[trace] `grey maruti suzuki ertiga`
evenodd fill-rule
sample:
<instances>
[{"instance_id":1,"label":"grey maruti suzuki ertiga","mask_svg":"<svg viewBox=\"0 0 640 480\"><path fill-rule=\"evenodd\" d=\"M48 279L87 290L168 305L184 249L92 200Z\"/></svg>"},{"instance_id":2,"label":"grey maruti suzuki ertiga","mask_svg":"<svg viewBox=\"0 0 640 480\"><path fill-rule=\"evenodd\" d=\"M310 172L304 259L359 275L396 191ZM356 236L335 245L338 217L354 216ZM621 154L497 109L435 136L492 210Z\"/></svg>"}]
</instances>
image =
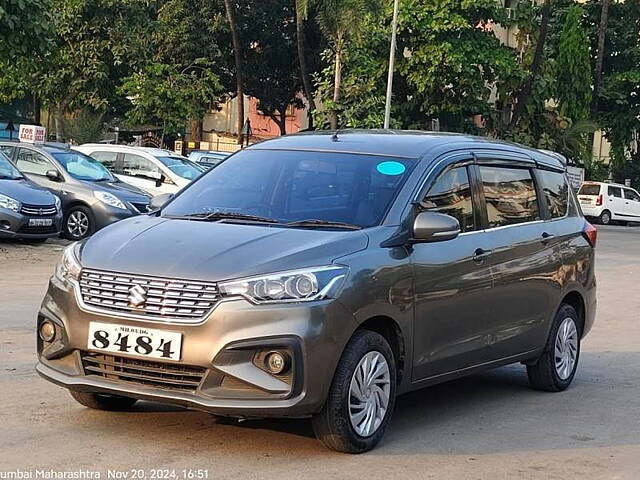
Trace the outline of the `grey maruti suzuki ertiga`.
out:
<instances>
[{"instance_id":1,"label":"grey maruti suzuki ertiga","mask_svg":"<svg viewBox=\"0 0 640 480\"><path fill-rule=\"evenodd\" d=\"M505 364L524 362L533 388L556 392L569 387L577 368L581 340L593 325L596 308L594 265L595 229L583 218L557 155L485 139L461 135L384 131L341 131L287 136L257 144L235 154L150 213L121 221L68 248L58 265L38 316L38 372L45 378L70 390L73 397L84 406L107 410L126 409L140 399L171 403L230 417L311 417L316 436L333 450L356 453L370 450L382 439L398 394Z\"/></svg>"}]
</instances>

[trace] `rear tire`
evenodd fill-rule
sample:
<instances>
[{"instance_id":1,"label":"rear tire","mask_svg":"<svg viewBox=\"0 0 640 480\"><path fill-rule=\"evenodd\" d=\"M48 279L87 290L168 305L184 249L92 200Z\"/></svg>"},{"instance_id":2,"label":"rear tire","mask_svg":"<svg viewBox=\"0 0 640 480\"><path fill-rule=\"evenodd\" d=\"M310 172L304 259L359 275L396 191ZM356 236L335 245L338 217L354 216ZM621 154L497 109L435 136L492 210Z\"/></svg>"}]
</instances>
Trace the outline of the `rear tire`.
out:
<instances>
[{"instance_id":1,"label":"rear tire","mask_svg":"<svg viewBox=\"0 0 640 480\"><path fill-rule=\"evenodd\" d=\"M346 453L361 453L372 449L379 443L383 436L394 408L396 391L396 369L393 351L384 337L377 333L366 330L360 330L355 333L348 343L337 367L326 402L321 412L312 418L312 425L316 437L330 449Z\"/></svg>"},{"instance_id":2,"label":"rear tire","mask_svg":"<svg viewBox=\"0 0 640 480\"><path fill-rule=\"evenodd\" d=\"M79 403L86 407L99 410L112 411L122 411L130 409L137 401L137 399L112 395L73 391L70 391L71 396Z\"/></svg>"},{"instance_id":3,"label":"rear tire","mask_svg":"<svg viewBox=\"0 0 640 480\"><path fill-rule=\"evenodd\" d=\"M608 210L604 210L600 215L598 218L599 219L599 223L603 225L608 225L611 223L612 217L611 219L611 214Z\"/></svg>"},{"instance_id":4,"label":"rear tire","mask_svg":"<svg viewBox=\"0 0 640 480\"><path fill-rule=\"evenodd\" d=\"M580 352L580 321L576 311L573 307L567 304L563 304L556 313L544 351L535 364L526 366L530 385L535 389L552 392L564 391L571 383L577 370Z\"/></svg>"}]
</instances>

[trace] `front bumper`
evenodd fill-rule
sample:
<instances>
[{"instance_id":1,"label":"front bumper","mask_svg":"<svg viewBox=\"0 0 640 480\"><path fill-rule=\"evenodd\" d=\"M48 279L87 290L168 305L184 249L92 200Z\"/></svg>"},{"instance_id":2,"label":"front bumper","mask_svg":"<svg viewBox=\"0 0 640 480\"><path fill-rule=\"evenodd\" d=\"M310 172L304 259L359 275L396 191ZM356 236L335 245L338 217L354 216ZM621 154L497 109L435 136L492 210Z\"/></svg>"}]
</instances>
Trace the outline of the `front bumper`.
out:
<instances>
[{"instance_id":1,"label":"front bumper","mask_svg":"<svg viewBox=\"0 0 640 480\"><path fill-rule=\"evenodd\" d=\"M133 207L129 207L125 209L116 208L101 202L97 202L92 207L92 211L95 221L95 227L96 231L101 229L111 224L130 217L139 215L141 213Z\"/></svg>"},{"instance_id":2,"label":"front bumper","mask_svg":"<svg viewBox=\"0 0 640 480\"><path fill-rule=\"evenodd\" d=\"M39 362L35 370L45 379L72 390L120 395L180 405L221 415L244 417L298 417L311 415L322 408L340 355L355 326L355 318L338 302L329 300L307 304L270 305L256 306L244 300L222 300L202 323L196 324L180 324L158 321L144 321L83 311L77 303L75 288L53 277L38 317L38 325L45 319L55 323L59 334L52 344L46 344L38 338ZM169 330L183 334L181 362L146 362L146 371L178 367L203 372L194 389L178 389L129 378L121 378L117 374L101 375L87 369L87 357L103 354L87 348L90 321L108 322L125 325ZM275 376L260 368L259 357L272 350L286 351L292 359L290 369L281 376ZM137 358L129 356L104 360L108 364L123 362L138 362ZM126 365L115 369L122 372L130 367Z\"/></svg>"},{"instance_id":3,"label":"front bumper","mask_svg":"<svg viewBox=\"0 0 640 480\"><path fill-rule=\"evenodd\" d=\"M56 215L50 216L28 216L21 213L6 209L0 209L0 237L9 238L21 238L32 239L48 238L58 236L60 232L62 220L62 214L59 210ZM52 225L45 227L40 226L36 227L29 226L29 219L52 219Z\"/></svg>"}]
</instances>

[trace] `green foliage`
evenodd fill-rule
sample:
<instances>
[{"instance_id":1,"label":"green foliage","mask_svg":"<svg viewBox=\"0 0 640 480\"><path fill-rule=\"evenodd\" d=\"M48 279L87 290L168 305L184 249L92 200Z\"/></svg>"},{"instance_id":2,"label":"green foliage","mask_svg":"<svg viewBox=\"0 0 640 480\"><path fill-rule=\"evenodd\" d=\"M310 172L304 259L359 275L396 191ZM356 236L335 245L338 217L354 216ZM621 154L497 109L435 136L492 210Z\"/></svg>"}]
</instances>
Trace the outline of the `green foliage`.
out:
<instances>
[{"instance_id":1,"label":"green foliage","mask_svg":"<svg viewBox=\"0 0 640 480\"><path fill-rule=\"evenodd\" d=\"M589 52L589 41L585 30L582 25L582 21L584 14L583 8L575 4L568 11L559 42L556 74L557 80L557 95L560 113L570 118L575 122L589 118L590 113L592 76Z\"/></svg>"},{"instance_id":2,"label":"green foliage","mask_svg":"<svg viewBox=\"0 0 640 480\"><path fill-rule=\"evenodd\" d=\"M83 109L73 115L66 118L63 123L64 133L65 137L76 144L80 144L93 142L97 142L101 140L104 132L104 112L87 109Z\"/></svg>"},{"instance_id":3,"label":"green foliage","mask_svg":"<svg viewBox=\"0 0 640 480\"><path fill-rule=\"evenodd\" d=\"M29 56L47 49L50 45L52 34L51 0L0 0L0 64L9 64L22 56Z\"/></svg>"},{"instance_id":4,"label":"green foliage","mask_svg":"<svg viewBox=\"0 0 640 480\"><path fill-rule=\"evenodd\" d=\"M146 66L126 79L120 88L120 92L131 97L132 107L126 116L131 124L140 124L150 122L162 124L168 133L178 133L183 131L186 121L192 118L202 118L212 100L219 96L222 88L218 78L211 69L211 64L205 59L198 59L192 64L184 68L180 65L161 63L152 63Z\"/></svg>"}]
</instances>

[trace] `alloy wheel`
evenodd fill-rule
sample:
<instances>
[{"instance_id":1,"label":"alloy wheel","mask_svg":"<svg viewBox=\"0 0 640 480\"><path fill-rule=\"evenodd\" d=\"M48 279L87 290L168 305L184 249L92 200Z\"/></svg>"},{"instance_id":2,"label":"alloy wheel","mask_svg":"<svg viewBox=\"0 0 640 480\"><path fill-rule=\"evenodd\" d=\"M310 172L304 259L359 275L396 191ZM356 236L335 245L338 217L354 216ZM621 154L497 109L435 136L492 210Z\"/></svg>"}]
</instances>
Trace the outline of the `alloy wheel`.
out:
<instances>
[{"instance_id":1,"label":"alloy wheel","mask_svg":"<svg viewBox=\"0 0 640 480\"><path fill-rule=\"evenodd\" d=\"M351 424L356 433L362 437L367 437L373 435L383 422L389 405L391 386L391 377L387 361L381 353L376 351L371 351L362 357L351 378L349 394L349 416Z\"/></svg>"},{"instance_id":2,"label":"alloy wheel","mask_svg":"<svg viewBox=\"0 0 640 480\"><path fill-rule=\"evenodd\" d=\"M74 238L79 239L84 237L87 233L89 229L89 219L87 215L83 212L79 210L71 212L67 221L67 228L70 235Z\"/></svg>"},{"instance_id":3,"label":"alloy wheel","mask_svg":"<svg viewBox=\"0 0 640 480\"><path fill-rule=\"evenodd\" d=\"M578 348L578 335L575 321L571 318L567 316L562 322L556 334L554 359L556 372L561 380L565 380L570 377L574 369L576 363Z\"/></svg>"}]
</instances>

